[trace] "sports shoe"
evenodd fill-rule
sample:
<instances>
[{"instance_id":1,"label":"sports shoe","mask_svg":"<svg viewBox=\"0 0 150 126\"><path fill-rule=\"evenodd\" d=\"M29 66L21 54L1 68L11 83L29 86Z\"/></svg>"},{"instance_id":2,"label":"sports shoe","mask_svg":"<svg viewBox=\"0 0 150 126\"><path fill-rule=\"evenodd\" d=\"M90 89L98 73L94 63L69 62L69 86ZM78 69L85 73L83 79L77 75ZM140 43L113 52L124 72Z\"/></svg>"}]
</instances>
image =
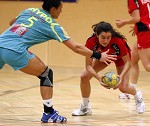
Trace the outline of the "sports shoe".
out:
<instances>
[{"instance_id":1,"label":"sports shoe","mask_svg":"<svg viewBox=\"0 0 150 126\"><path fill-rule=\"evenodd\" d=\"M92 113L91 106L89 106L91 105L85 106L81 104L81 105L80 109L76 109L72 112L72 116L78 116L91 115Z\"/></svg>"},{"instance_id":2,"label":"sports shoe","mask_svg":"<svg viewBox=\"0 0 150 126\"><path fill-rule=\"evenodd\" d=\"M137 93L135 97L136 109L139 114L141 114L145 112L145 104L142 97L142 92L139 90L137 90Z\"/></svg>"},{"instance_id":3,"label":"sports shoe","mask_svg":"<svg viewBox=\"0 0 150 126\"><path fill-rule=\"evenodd\" d=\"M55 109L54 112L50 114L44 113L43 114L41 121L44 123L52 122L53 123L63 123L67 121L67 119L65 117L58 115L58 113Z\"/></svg>"},{"instance_id":4,"label":"sports shoe","mask_svg":"<svg viewBox=\"0 0 150 126\"><path fill-rule=\"evenodd\" d=\"M133 96L131 94L121 93L123 94L119 94L119 99L133 99Z\"/></svg>"}]
</instances>

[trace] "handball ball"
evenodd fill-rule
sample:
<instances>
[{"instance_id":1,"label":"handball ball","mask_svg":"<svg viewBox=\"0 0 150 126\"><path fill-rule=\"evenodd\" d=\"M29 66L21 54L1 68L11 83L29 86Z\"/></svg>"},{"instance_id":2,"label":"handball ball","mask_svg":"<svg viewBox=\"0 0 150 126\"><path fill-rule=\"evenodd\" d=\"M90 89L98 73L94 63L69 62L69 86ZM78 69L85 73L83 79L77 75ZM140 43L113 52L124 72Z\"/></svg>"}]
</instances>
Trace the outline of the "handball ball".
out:
<instances>
[{"instance_id":1,"label":"handball ball","mask_svg":"<svg viewBox=\"0 0 150 126\"><path fill-rule=\"evenodd\" d=\"M118 84L119 80L119 79L118 75L113 72L109 72L105 73L102 79L102 81L105 85L106 84L111 88L112 88L116 85Z\"/></svg>"}]
</instances>

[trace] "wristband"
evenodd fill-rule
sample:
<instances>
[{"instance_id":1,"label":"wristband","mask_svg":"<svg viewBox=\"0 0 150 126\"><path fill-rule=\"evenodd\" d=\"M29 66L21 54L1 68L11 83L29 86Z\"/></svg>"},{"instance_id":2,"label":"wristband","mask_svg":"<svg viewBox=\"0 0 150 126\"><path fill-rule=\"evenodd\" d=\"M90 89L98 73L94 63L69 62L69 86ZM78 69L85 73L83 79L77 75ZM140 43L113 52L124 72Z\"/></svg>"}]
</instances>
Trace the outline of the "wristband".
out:
<instances>
[{"instance_id":1,"label":"wristband","mask_svg":"<svg viewBox=\"0 0 150 126\"><path fill-rule=\"evenodd\" d=\"M94 51L93 52L93 53L91 57L89 58L93 58L97 60L100 60L101 56L101 53Z\"/></svg>"}]
</instances>

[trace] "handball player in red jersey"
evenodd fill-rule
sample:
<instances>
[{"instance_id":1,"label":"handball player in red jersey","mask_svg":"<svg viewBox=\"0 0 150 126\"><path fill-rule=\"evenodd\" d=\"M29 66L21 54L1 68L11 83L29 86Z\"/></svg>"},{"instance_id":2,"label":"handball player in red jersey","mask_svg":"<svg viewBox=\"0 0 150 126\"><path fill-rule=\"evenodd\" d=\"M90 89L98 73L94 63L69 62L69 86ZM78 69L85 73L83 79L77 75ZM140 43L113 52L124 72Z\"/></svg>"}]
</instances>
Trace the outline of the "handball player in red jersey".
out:
<instances>
[{"instance_id":1,"label":"handball player in red jersey","mask_svg":"<svg viewBox=\"0 0 150 126\"><path fill-rule=\"evenodd\" d=\"M130 49L126 42L126 38L118 32L114 30L110 23L105 22L101 22L92 26L94 33L92 36L87 39L85 46L91 50L96 51L103 52L109 49L109 53L107 53L113 55L111 54L117 55L117 60L113 62L115 62L117 72L119 76L120 80L117 86L114 87L114 89L120 88L119 89L121 92L130 94L134 96L136 104L136 108L137 112L141 114L145 111L145 105L143 100L142 99L142 95L140 90L136 90L134 86L129 84L129 74L131 62L130 59ZM107 67L109 63L107 64L100 62L97 60L91 59L87 57L86 60L86 70L83 71L80 78L80 84L82 97L82 101L81 106L79 109L75 109L72 114L74 116L79 116L88 115L92 114L92 110L91 108L89 99L91 91L90 79L94 76L100 83L101 81L101 77L96 73ZM106 88L110 88L103 84L101 85L105 87Z\"/></svg>"},{"instance_id":2,"label":"handball player in red jersey","mask_svg":"<svg viewBox=\"0 0 150 126\"><path fill-rule=\"evenodd\" d=\"M150 1L148 0L128 0L128 11L131 17L132 18L121 20L116 20L116 24L118 28L120 28L126 25L134 24L134 33L136 34L137 38L137 43L133 46L131 60L131 71L130 80L131 84L136 86L138 81L139 71L139 67L138 63L140 59L146 71L150 72Z\"/></svg>"}]
</instances>

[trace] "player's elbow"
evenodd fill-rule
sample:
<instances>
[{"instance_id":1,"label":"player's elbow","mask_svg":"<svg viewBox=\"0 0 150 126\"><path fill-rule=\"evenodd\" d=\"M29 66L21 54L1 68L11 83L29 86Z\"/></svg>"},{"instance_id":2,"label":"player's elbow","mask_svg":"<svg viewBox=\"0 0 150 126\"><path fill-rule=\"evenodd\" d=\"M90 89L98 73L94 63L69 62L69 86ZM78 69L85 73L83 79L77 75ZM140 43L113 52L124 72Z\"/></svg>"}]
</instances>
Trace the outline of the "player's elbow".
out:
<instances>
[{"instance_id":1,"label":"player's elbow","mask_svg":"<svg viewBox=\"0 0 150 126\"><path fill-rule=\"evenodd\" d=\"M16 19L17 18L12 19L9 23L10 26L14 24L13 23L17 20Z\"/></svg>"}]
</instances>

